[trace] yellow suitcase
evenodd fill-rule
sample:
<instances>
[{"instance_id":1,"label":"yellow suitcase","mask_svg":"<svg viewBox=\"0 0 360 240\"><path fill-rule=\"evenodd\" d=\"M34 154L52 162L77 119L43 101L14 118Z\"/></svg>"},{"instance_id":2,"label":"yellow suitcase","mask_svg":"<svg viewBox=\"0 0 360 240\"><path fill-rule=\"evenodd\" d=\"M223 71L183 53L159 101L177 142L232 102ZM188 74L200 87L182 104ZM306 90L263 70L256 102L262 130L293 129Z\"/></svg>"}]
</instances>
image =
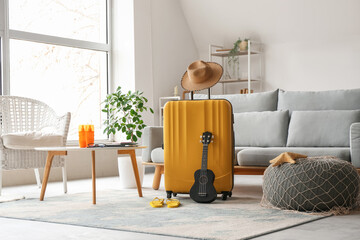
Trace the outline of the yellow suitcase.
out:
<instances>
[{"instance_id":1,"label":"yellow suitcase","mask_svg":"<svg viewBox=\"0 0 360 240\"><path fill-rule=\"evenodd\" d=\"M205 145L202 139L204 132L209 132L214 136L213 141L207 144L207 169L210 169L215 175L214 185L217 194L222 194L222 199L226 200L227 196L231 197L231 193L233 186L234 170L233 166L234 152L233 116L231 103L226 100L220 99L210 100L194 100L172 101L167 103L164 108L164 135L165 187L168 198L179 193L189 193L195 181L194 176L196 170L201 169L204 157Z\"/></svg>"}]
</instances>

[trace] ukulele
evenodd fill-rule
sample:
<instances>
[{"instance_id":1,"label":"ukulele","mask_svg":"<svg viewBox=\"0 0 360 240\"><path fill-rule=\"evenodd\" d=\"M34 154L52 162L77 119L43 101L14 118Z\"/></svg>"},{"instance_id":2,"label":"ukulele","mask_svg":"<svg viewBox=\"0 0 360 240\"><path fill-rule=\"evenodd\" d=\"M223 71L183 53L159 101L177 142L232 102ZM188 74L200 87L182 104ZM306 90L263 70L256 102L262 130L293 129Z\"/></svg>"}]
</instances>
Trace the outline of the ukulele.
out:
<instances>
[{"instance_id":1,"label":"ukulele","mask_svg":"<svg viewBox=\"0 0 360 240\"><path fill-rule=\"evenodd\" d=\"M201 169L196 170L194 174L195 181L193 185L190 190L190 197L195 201L199 203L209 203L215 200L217 196L216 190L213 184L215 179L215 176L212 170L207 169L207 160L208 146L211 141L212 136L212 132L204 132L202 136L203 149Z\"/></svg>"}]
</instances>

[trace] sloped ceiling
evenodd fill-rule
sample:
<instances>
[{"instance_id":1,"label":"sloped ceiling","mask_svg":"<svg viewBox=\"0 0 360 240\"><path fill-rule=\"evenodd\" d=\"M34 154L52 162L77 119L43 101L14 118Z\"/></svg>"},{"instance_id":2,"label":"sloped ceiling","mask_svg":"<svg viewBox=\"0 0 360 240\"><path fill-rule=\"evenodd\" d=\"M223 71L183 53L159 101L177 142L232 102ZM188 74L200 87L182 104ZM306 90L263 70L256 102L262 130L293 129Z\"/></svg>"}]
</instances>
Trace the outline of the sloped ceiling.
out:
<instances>
[{"instance_id":1,"label":"sloped ceiling","mask_svg":"<svg viewBox=\"0 0 360 240\"><path fill-rule=\"evenodd\" d=\"M262 42L265 48L264 58L265 62L264 73L265 89L283 88L290 90L319 90L360 87L360 68L356 67L360 65L360 1L352 0L259 0L180 0L182 8L200 55L204 59L208 59L208 44L217 44L230 48L238 38L248 38Z\"/></svg>"},{"instance_id":2,"label":"sloped ceiling","mask_svg":"<svg viewBox=\"0 0 360 240\"><path fill-rule=\"evenodd\" d=\"M347 36L351 35L360 34L360 29L359 25L360 21L360 2L356 0L319 0L315 1L311 0L242 0L181 0L182 7L197 46L200 52L207 52L208 48L208 44L221 44L230 47L237 39L246 37L261 41L266 44L317 40L329 41L329 39L342 39Z\"/></svg>"}]
</instances>

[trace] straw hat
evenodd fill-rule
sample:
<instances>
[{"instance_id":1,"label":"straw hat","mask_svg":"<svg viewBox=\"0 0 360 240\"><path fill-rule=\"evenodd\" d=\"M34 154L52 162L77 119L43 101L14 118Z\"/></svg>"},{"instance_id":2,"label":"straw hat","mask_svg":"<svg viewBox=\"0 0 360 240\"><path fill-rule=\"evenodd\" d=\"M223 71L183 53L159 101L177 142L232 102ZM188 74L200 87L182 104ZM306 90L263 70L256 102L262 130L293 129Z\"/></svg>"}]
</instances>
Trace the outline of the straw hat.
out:
<instances>
[{"instance_id":1,"label":"straw hat","mask_svg":"<svg viewBox=\"0 0 360 240\"><path fill-rule=\"evenodd\" d=\"M185 90L192 91L202 90L214 86L220 79L223 73L223 69L221 65L214 62L195 61L188 66L187 70L184 74L181 81L181 85Z\"/></svg>"}]
</instances>

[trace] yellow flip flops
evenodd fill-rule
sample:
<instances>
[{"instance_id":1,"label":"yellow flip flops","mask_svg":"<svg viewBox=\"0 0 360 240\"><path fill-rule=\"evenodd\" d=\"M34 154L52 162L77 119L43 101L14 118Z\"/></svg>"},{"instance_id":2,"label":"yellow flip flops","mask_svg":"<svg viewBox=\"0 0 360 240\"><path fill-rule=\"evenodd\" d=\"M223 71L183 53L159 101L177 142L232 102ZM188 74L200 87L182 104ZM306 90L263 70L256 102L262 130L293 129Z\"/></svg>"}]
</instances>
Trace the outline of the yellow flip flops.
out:
<instances>
[{"instance_id":1,"label":"yellow flip flops","mask_svg":"<svg viewBox=\"0 0 360 240\"><path fill-rule=\"evenodd\" d=\"M156 208L163 207L164 199L161 199L157 197L156 197L150 202L150 206L154 208Z\"/></svg>"},{"instance_id":2,"label":"yellow flip flops","mask_svg":"<svg viewBox=\"0 0 360 240\"><path fill-rule=\"evenodd\" d=\"M167 207L170 208L176 208L180 205L180 201L177 199L172 199L170 198L166 200Z\"/></svg>"}]
</instances>

